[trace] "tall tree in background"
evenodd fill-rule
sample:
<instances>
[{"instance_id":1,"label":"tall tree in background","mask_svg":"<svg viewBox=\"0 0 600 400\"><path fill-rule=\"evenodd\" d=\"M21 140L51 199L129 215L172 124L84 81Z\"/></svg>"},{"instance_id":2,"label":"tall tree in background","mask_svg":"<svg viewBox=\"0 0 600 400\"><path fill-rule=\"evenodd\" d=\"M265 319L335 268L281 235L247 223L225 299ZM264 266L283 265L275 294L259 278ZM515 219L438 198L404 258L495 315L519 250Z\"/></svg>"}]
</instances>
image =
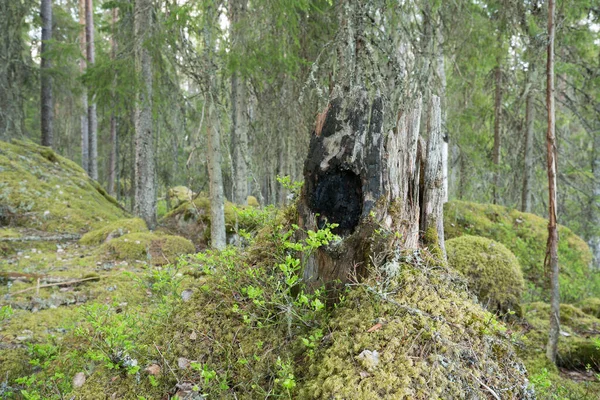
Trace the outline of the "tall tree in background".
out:
<instances>
[{"instance_id":1,"label":"tall tree in background","mask_svg":"<svg viewBox=\"0 0 600 400\"><path fill-rule=\"evenodd\" d=\"M492 158L494 169L493 198L492 200L494 204L498 204L499 198L500 171L502 130L502 116L503 106L502 104L503 86L502 58L500 54L497 57L497 65L494 71L495 92L494 101L494 141ZM502 47L501 36L499 33L498 38L499 46Z\"/></svg>"},{"instance_id":2,"label":"tall tree in background","mask_svg":"<svg viewBox=\"0 0 600 400\"><path fill-rule=\"evenodd\" d=\"M89 135L88 112L88 106L87 89L85 85L82 88L81 100L82 112L80 119L81 141L81 164L84 170L89 174ZM86 69L87 50L86 39L87 24L86 21L86 8L87 0L79 0L79 21L80 25L79 42L81 57L79 62L80 72L83 75Z\"/></svg>"},{"instance_id":3,"label":"tall tree in background","mask_svg":"<svg viewBox=\"0 0 600 400\"><path fill-rule=\"evenodd\" d=\"M89 149L89 165L88 169L90 177L95 180L98 180L98 167L97 163L98 153L97 128L97 111L96 104L93 98L92 98L88 107L88 127ZM85 0L86 28L86 50L87 62L90 67L94 66L95 60L94 26L93 15L93 0Z\"/></svg>"},{"instance_id":4,"label":"tall tree in background","mask_svg":"<svg viewBox=\"0 0 600 400\"><path fill-rule=\"evenodd\" d=\"M49 70L52 66L48 54L50 43L49 43L52 38L52 0L42 0L41 5L42 33L41 37L42 41L41 46L41 141L42 145L52 147L53 143L53 116L52 77Z\"/></svg>"},{"instance_id":5,"label":"tall tree in background","mask_svg":"<svg viewBox=\"0 0 600 400\"><path fill-rule=\"evenodd\" d=\"M135 66L136 74L140 80L139 91L135 111L135 162L134 166L135 174L135 184L134 213L144 219L149 229L154 229L156 222L156 178L154 152L152 107L153 79L151 55L147 47L152 25L152 0L136 0L134 11L134 34Z\"/></svg>"},{"instance_id":6,"label":"tall tree in background","mask_svg":"<svg viewBox=\"0 0 600 400\"><path fill-rule=\"evenodd\" d=\"M110 195L116 197L116 186L115 188L117 169L117 120L115 110L116 105L115 94L117 77L115 73L115 77L111 85L112 108L110 118L110 147L108 169L107 177L108 183L107 188ZM118 8L111 9L111 27L110 50L110 56L113 63L116 60L117 44L115 33L118 15Z\"/></svg>"},{"instance_id":7,"label":"tall tree in background","mask_svg":"<svg viewBox=\"0 0 600 400\"><path fill-rule=\"evenodd\" d=\"M547 96L548 124L546 141L547 153L547 164L549 199L549 211L548 238L546 260L547 267L550 274L551 304L549 339L547 345L546 354L547 358L554 363L556 362L557 348L560 329L559 313L560 309L560 297L558 276L559 272L558 261L558 243L556 197L556 176L557 172L556 153L554 88L554 51L555 29L555 0L548 0L548 34L547 57Z\"/></svg>"},{"instance_id":8,"label":"tall tree in background","mask_svg":"<svg viewBox=\"0 0 600 400\"><path fill-rule=\"evenodd\" d=\"M232 105L231 112L232 118L231 141L232 147L233 175L233 201L238 204L247 204L248 188L248 168L247 164L248 142L248 127L247 108L246 81L242 73L240 73L240 65L241 51L244 47L242 42L244 37L242 26L247 8L247 0L231 0L229 5L231 25L231 53L233 54L234 62L231 80Z\"/></svg>"},{"instance_id":9,"label":"tall tree in background","mask_svg":"<svg viewBox=\"0 0 600 400\"><path fill-rule=\"evenodd\" d=\"M536 78L535 61L529 63L528 74L525 91L526 91L525 106L525 123L524 160L523 183L522 192L521 211L526 212L531 212L531 205L533 173L534 169L533 162L534 128L535 120L535 92Z\"/></svg>"}]
</instances>

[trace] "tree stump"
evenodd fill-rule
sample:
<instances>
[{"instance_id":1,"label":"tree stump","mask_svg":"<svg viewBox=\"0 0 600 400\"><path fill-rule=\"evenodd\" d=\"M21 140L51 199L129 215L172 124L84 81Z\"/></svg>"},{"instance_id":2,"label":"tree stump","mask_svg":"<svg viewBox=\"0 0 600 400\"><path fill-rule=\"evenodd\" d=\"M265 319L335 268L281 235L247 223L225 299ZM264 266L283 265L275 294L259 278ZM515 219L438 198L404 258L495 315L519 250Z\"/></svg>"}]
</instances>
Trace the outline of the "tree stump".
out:
<instances>
[{"instance_id":1,"label":"tree stump","mask_svg":"<svg viewBox=\"0 0 600 400\"><path fill-rule=\"evenodd\" d=\"M342 239L319 249L305 260L304 279L313 289L325 284L328 288L367 276L370 267L381 265L400 249L415 249L422 245L439 246L437 227L441 221L443 194L441 163L441 128L429 136L429 146L419 136L422 102L418 96L399 111L392 111L380 95L372 94L360 86L345 92L336 87L328 106L317 118L304 167L304 185L298 202L299 226L305 230L316 230L328 223L339 224L333 231ZM435 165L426 165L425 152L431 153L429 158L435 161ZM437 114L429 112L431 126L440 123L431 118ZM434 156L438 146L440 157ZM429 205L423 206L425 200Z\"/></svg>"}]
</instances>

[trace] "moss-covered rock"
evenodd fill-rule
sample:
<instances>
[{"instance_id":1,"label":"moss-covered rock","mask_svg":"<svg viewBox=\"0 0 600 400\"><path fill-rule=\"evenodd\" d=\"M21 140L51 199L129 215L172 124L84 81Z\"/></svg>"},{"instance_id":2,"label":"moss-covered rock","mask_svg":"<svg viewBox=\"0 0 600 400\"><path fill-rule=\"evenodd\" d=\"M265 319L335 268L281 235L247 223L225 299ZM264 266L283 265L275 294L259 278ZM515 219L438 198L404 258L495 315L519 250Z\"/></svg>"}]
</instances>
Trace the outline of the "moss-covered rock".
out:
<instances>
[{"instance_id":1,"label":"moss-covered rock","mask_svg":"<svg viewBox=\"0 0 600 400\"><path fill-rule=\"evenodd\" d=\"M520 266L515 256L502 244L486 238L467 235L446 241L447 256L449 265L465 276L468 282L469 289L475 293L482 304L491 311L504 313L510 310L517 311L517 315L521 316L521 298L524 287L524 282Z\"/></svg>"},{"instance_id":2,"label":"moss-covered rock","mask_svg":"<svg viewBox=\"0 0 600 400\"><path fill-rule=\"evenodd\" d=\"M146 261L155 265L161 265L175 262L179 256L194 253L195 249L193 243L183 237L149 232L138 232L127 234L112 240L102 246L102 250L111 258L128 261Z\"/></svg>"},{"instance_id":3,"label":"moss-covered rock","mask_svg":"<svg viewBox=\"0 0 600 400\"><path fill-rule=\"evenodd\" d=\"M544 264L547 236L547 220L538 216L495 205L481 204L459 201L453 201L446 204L444 210L444 226L446 238L451 239L466 234L486 237L500 242L513 252L519 261L528 287L524 297L528 300L549 300L549 294L545 281ZM559 255L561 298L563 302L575 302L587 297L600 296L600 273L590 268L592 255L587 243L566 227L559 225Z\"/></svg>"},{"instance_id":4,"label":"moss-covered rock","mask_svg":"<svg viewBox=\"0 0 600 400\"><path fill-rule=\"evenodd\" d=\"M0 173L3 177L0 181L0 225L14 225L51 232L79 233L98 228L110 221L125 218L128 214L118 206L117 202L104 191L97 182L91 180L83 170L73 162L54 153L51 149L26 141L13 140L9 143L0 141Z\"/></svg>"},{"instance_id":5,"label":"moss-covered rock","mask_svg":"<svg viewBox=\"0 0 600 400\"><path fill-rule=\"evenodd\" d=\"M199 249L207 248L210 240L210 202L207 197L199 196L191 202L186 202L168 213L160 220L160 229L168 233L182 236L191 240ZM266 214L270 212L269 210L261 210L254 205L242 206L238 206L226 200L224 207L226 233L228 236L228 241L231 241L231 237L242 230L248 232L257 229L264 220L268 218Z\"/></svg>"},{"instance_id":6,"label":"moss-covered rock","mask_svg":"<svg viewBox=\"0 0 600 400\"><path fill-rule=\"evenodd\" d=\"M139 218L132 218L130 219L122 219L114 221L103 227L84 234L80 240L80 243L86 245L98 245L102 243L124 235L129 233L142 232L147 232L148 230L145 222Z\"/></svg>"},{"instance_id":7,"label":"moss-covered rock","mask_svg":"<svg viewBox=\"0 0 600 400\"><path fill-rule=\"evenodd\" d=\"M583 300L578 303L578 307L587 314L592 315L597 318L600 318L600 298L595 297L591 297Z\"/></svg>"},{"instance_id":8,"label":"moss-covered rock","mask_svg":"<svg viewBox=\"0 0 600 400\"><path fill-rule=\"evenodd\" d=\"M184 203L192 201L194 197L194 194L192 190L184 186L177 186L170 188L167 192L167 199L169 206L169 208L173 209L178 207Z\"/></svg>"},{"instance_id":9,"label":"moss-covered rock","mask_svg":"<svg viewBox=\"0 0 600 400\"><path fill-rule=\"evenodd\" d=\"M260 205L256 197L251 195L247 197L247 204L248 206L257 208L261 206Z\"/></svg>"}]
</instances>

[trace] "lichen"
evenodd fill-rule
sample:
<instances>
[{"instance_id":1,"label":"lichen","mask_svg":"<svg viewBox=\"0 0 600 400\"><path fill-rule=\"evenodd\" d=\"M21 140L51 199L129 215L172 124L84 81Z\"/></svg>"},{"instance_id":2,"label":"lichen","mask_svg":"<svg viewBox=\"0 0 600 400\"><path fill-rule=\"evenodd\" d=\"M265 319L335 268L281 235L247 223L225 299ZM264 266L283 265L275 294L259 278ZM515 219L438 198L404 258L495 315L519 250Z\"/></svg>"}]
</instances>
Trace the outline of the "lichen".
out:
<instances>
[{"instance_id":1,"label":"lichen","mask_svg":"<svg viewBox=\"0 0 600 400\"><path fill-rule=\"evenodd\" d=\"M145 261L157 265L161 265L175 262L179 256L196 252L192 242L182 237L157 233L145 232L136 232L127 234L110 241L102 246L102 251L110 258L114 258L118 260L135 261Z\"/></svg>"},{"instance_id":2,"label":"lichen","mask_svg":"<svg viewBox=\"0 0 600 400\"><path fill-rule=\"evenodd\" d=\"M111 222L101 228L89 232L82 236L79 243L86 245L98 245L108 240L106 239L113 239L129 233L140 232L144 232L148 231L146 224L141 218L132 218L130 219L122 219Z\"/></svg>"},{"instance_id":3,"label":"lichen","mask_svg":"<svg viewBox=\"0 0 600 400\"><path fill-rule=\"evenodd\" d=\"M444 205L444 227L446 240L466 234L486 237L499 242L506 246L519 260L528 287L523 298L528 301L549 300L549 293L544 265L547 237L547 220L538 216L509 209L501 206L457 201L452 201ZM559 277L562 302L576 302L588 297L600 297L600 272L590 269L592 255L587 243L565 226L559 225L558 229L560 238L558 246L560 273Z\"/></svg>"},{"instance_id":4,"label":"lichen","mask_svg":"<svg viewBox=\"0 0 600 400\"><path fill-rule=\"evenodd\" d=\"M520 266L515 256L502 244L486 238L467 235L462 236L446 241L447 256L449 265L465 276L468 282L469 289L475 293L482 304L492 312L506 313L510 310L515 311L519 317L522 313L521 308L521 299L524 288L524 282Z\"/></svg>"}]
</instances>

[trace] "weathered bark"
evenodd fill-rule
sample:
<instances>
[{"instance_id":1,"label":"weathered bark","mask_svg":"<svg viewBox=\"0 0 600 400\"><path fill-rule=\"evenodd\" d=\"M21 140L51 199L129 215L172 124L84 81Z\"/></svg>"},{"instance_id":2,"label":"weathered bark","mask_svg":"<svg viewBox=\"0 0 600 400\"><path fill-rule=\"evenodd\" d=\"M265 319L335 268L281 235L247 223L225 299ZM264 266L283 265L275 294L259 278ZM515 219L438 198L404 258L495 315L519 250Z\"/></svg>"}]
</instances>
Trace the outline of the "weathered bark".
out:
<instances>
[{"instance_id":1,"label":"weathered bark","mask_svg":"<svg viewBox=\"0 0 600 400\"><path fill-rule=\"evenodd\" d=\"M418 97L411 102L413 106L406 106L394 112L395 126L390 126L386 137L384 123L385 102L378 96L369 99L366 91L356 86L347 93L336 87L336 92L326 109L317 119L304 169L305 182L298 208L301 228L314 230L323 227L326 222L340 225L333 230L343 238L340 243L319 250L305 262L304 279L311 284L318 286L324 283L330 285L337 280L344 282L365 276L375 257L380 260L386 256L385 251L369 240L375 231L382 227L398 234L393 236L397 242L394 246L413 249L419 247L420 237L420 178L425 149L423 141L419 139L421 111L421 101ZM441 200L441 180L437 188Z\"/></svg>"},{"instance_id":2,"label":"weathered bark","mask_svg":"<svg viewBox=\"0 0 600 400\"><path fill-rule=\"evenodd\" d=\"M135 190L134 213L143 219L151 230L156 226L156 194L154 148L152 126L152 61L145 42L148 37L152 22L152 0L137 0L135 3L134 40L136 72L140 78L141 84L135 110Z\"/></svg>"},{"instance_id":3,"label":"weathered bark","mask_svg":"<svg viewBox=\"0 0 600 400\"><path fill-rule=\"evenodd\" d=\"M113 111L111 111L110 124L110 148L108 170L107 178L108 182L108 193L114 197L116 197L116 187L115 187L117 167L117 124L115 112L114 113L115 101L116 76L112 83L112 91ZM112 33L110 42L111 44L111 59L116 60L117 44L115 34L115 28L118 16L118 9L114 8L112 11Z\"/></svg>"},{"instance_id":4,"label":"weathered bark","mask_svg":"<svg viewBox=\"0 0 600 400\"><path fill-rule=\"evenodd\" d=\"M42 0L40 13L42 21L41 50L41 145L52 147L53 143L53 109L52 86L52 77L49 71L52 66L48 55L49 47L49 42L52 38L52 0Z\"/></svg>"},{"instance_id":5,"label":"weathered bark","mask_svg":"<svg viewBox=\"0 0 600 400\"><path fill-rule=\"evenodd\" d=\"M556 198L556 172L557 174L555 127L554 78L554 71L555 5L554 0L548 0L548 34L547 57L547 103L548 117L547 142L547 166L549 189L549 207L548 240L546 262L550 275L551 307L549 337L546 352L547 358L554 363L556 362L558 340L560 329L559 315L560 307L558 252L558 244Z\"/></svg>"},{"instance_id":6,"label":"weathered bark","mask_svg":"<svg viewBox=\"0 0 600 400\"><path fill-rule=\"evenodd\" d=\"M600 134L596 133L590 132L593 136L592 161L592 171L594 179L592 193L589 203L589 217L590 222L588 230L588 242L594 258L593 265L596 270L600 269Z\"/></svg>"},{"instance_id":7,"label":"weathered bark","mask_svg":"<svg viewBox=\"0 0 600 400\"><path fill-rule=\"evenodd\" d=\"M246 89L246 81L238 71L234 71L231 78L232 100L232 134L231 134L233 170L234 174L233 178L234 188L233 199L236 204L247 204L248 190L248 169L246 158L248 151L248 127ZM247 0L233 0L230 4L232 51L240 51L243 47L242 41L243 37L240 24L246 11L246 4Z\"/></svg>"},{"instance_id":8,"label":"weathered bark","mask_svg":"<svg viewBox=\"0 0 600 400\"><path fill-rule=\"evenodd\" d=\"M88 104L88 127L89 149L89 165L88 169L90 177L95 180L98 180L97 153L97 114L95 100L92 97L91 104ZM94 26L93 17L93 0L86 0L86 49L87 63L92 66L95 62Z\"/></svg>"},{"instance_id":9,"label":"weathered bark","mask_svg":"<svg viewBox=\"0 0 600 400\"><path fill-rule=\"evenodd\" d=\"M499 201L499 194L500 170L499 172L501 153L501 128L502 106L502 70L500 64L500 58L498 58L498 65L495 70L495 94L494 117L494 140L492 160L494 166L493 185L493 204L497 204Z\"/></svg>"},{"instance_id":10,"label":"weathered bark","mask_svg":"<svg viewBox=\"0 0 600 400\"><path fill-rule=\"evenodd\" d=\"M211 218L211 247L217 249L223 249L226 245L226 237L224 211L224 206L223 183L221 165L220 135L215 123L214 107L211 100L210 101L207 125L207 141L208 147L207 151L208 159L209 183Z\"/></svg>"},{"instance_id":11,"label":"weathered bark","mask_svg":"<svg viewBox=\"0 0 600 400\"><path fill-rule=\"evenodd\" d=\"M82 91L81 102L83 111L80 118L81 130L81 147L82 159L81 164L84 170L89 174L89 143L88 120L88 109L87 88L83 86ZM86 4L87 0L79 0L79 20L80 26L79 43L82 56L79 63L80 73L84 75L87 64L86 59L87 48L86 41Z\"/></svg>"},{"instance_id":12,"label":"weathered bark","mask_svg":"<svg viewBox=\"0 0 600 400\"><path fill-rule=\"evenodd\" d=\"M422 204L421 213L421 231L424 232L425 241L433 241L433 243L424 243L430 245L439 246L445 259L444 230L443 221L442 217L445 191L443 171L443 138L441 116L441 104L440 99L437 95L432 95L428 104L429 112L428 110L427 130L428 134L427 147L427 152L422 180L423 184Z\"/></svg>"},{"instance_id":13,"label":"weathered bark","mask_svg":"<svg viewBox=\"0 0 600 400\"><path fill-rule=\"evenodd\" d=\"M531 212L531 190L533 178L533 152L534 130L535 115L534 90L532 86L535 81L534 65L530 63L529 80L530 80L526 95L526 115L525 132L524 155L524 164L521 211L525 212Z\"/></svg>"}]
</instances>

